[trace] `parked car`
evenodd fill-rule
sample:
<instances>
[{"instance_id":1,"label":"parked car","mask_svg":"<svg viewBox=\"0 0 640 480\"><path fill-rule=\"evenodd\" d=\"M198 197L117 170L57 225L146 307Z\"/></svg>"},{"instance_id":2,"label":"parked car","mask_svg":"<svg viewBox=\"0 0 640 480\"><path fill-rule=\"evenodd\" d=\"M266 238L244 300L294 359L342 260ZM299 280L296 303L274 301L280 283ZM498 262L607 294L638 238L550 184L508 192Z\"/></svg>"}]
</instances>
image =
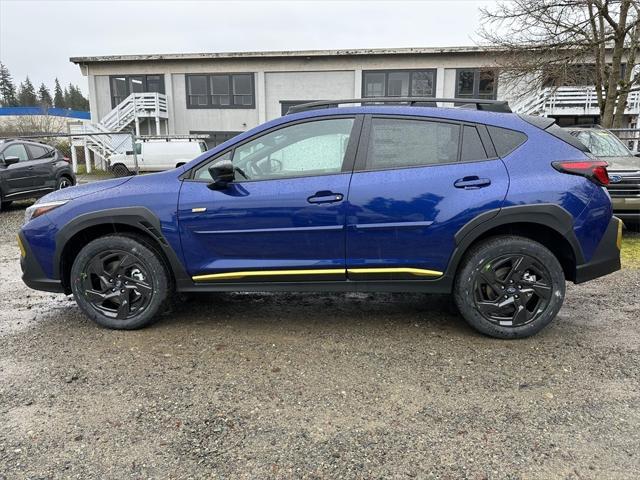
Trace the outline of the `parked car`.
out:
<instances>
[{"instance_id":1,"label":"parked car","mask_svg":"<svg viewBox=\"0 0 640 480\"><path fill-rule=\"evenodd\" d=\"M129 151L123 154L115 154L110 157L111 168L116 176L127 176L136 171L136 157L137 155L138 169L142 172L159 172L179 167L206 151L206 144L200 140L190 140L153 139L135 143L136 152L134 157L134 151Z\"/></svg>"},{"instance_id":2,"label":"parked car","mask_svg":"<svg viewBox=\"0 0 640 480\"><path fill-rule=\"evenodd\" d=\"M593 127L574 127L568 128L571 134L580 140L597 157L607 162L610 175L610 182L607 188L611 197L615 215L631 226L638 228L640 221L640 158L633 154L615 134L601 127L595 126Z\"/></svg>"},{"instance_id":3,"label":"parked car","mask_svg":"<svg viewBox=\"0 0 640 480\"><path fill-rule=\"evenodd\" d=\"M93 320L108 328L133 329L147 325L160 313L172 292L251 291L345 291L452 293L465 321L482 333L501 338L525 337L539 331L556 317L565 296L565 280L581 283L620 269L621 222L612 215L605 162L594 160L582 143L548 119L512 114L504 102L464 99L465 108L437 108L411 105L389 105L384 102L439 102L434 99L377 99L339 101L340 105L363 101L361 106L323 108L322 101L292 108L293 113L266 123L220 145L180 167L167 172L102 181L51 194L29 208L19 236L24 282L35 290L72 293L81 309Z\"/></svg>"},{"instance_id":4,"label":"parked car","mask_svg":"<svg viewBox=\"0 0 640 480\"><path fill-rule=\"evenodd\" d=\"M0 141L0 211L10 205L13 201L31 198L38 198L55 190L59 190L76 184L76 178L72 170L69 159L65 158L57 149L41 143L16 139L5 139Z\"/></svg>"}]
</instances>

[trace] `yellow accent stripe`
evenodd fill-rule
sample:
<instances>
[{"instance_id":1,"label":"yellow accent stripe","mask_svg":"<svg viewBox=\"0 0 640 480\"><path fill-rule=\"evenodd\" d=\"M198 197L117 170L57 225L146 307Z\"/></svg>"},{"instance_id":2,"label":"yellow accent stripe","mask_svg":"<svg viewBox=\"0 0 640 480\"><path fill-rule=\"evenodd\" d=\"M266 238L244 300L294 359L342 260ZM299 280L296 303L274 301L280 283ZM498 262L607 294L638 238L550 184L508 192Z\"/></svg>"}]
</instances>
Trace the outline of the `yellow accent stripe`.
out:
<instances>
[{"instance_id":1,"label":"yellow accent stripe","mask_svg":"<svg viewBox=\"0 0 640 480\"><path fill-rule=\"evenodd\" d=\"M348 273L363 274L375 274L382 273L380 274L393 273L404 273L419 276L435 277L442 276L443 272L438 271L414 268L352 268L348 269Z\"/></svg>"},{"instance_id":2,"label":"yellow accent stripe","mask_svg":"<svg viewBox=\"0 0 640 480\"><path fill-rule=\"evenodd\" d=\"M26 251L21 239L20 236L17 236L18 245L20 250L21 256L22 258L26 257Z\"/></svg>"},{"instance_id":3,"label":"yellow accent stripe","mask_svg":"<svg viewBox=\"0 0 640 480\"><path fill-rule=\"evenodd\" d=\"M345 273L345 269L315 269L313 270L284 270L262 271L250 271L230 272L200 275L192 277L194 281L201 281L225 279L238 279L247 277L266 276L281 276L304 275L320 275L343 274Z\"/></svg>"},{"instance_id":4,"label":"yellow accent stripe","mask_svg":"<svg viewBox=\"0 0 640 480\"><path fill-rule=\"evenodd\" d=\"M226 280L232 280L250 277L279 276L312 275L327 275L351 273L358 274L377 274L404 273L417 276L430 277L438 277L444 274L438 271L414 268L351 268L349 269L321 269L299 270L283 270L261 271L248 271L230 272L200 275L191 278L195 281Z\"/></svg>"}]
</instances>

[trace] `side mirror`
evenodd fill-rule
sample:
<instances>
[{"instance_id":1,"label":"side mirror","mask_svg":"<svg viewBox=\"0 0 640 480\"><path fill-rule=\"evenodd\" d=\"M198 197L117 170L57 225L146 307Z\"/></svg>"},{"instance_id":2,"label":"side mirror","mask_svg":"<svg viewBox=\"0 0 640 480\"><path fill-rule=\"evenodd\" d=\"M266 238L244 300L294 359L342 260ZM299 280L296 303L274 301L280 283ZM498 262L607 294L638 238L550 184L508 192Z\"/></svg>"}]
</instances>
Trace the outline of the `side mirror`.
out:
<instances>
[{"instance_id":1,"label":"side mirror","mask_svg":"<svg viewBox=\"0 0 640 480\"><path fill-rule=\"evenodd\" d=\"M13 157L4 157L4 164L7 166L18 163L20 161L19 157L11 156Z\"/></svg>"},{"instance_id":2,"label":"side mirror","mask_svg":"<svg viewBox=\"0 0 640 480\"><path fill-rule=\"evenodd\" d=\"M129 150L125 152L125 155L130 156L132 156L134 152L132 151L134 150Z\"/></svg>"},{"instance_id":3,"label":"side mirror","mask_svg":"<svg viewBox=\"0 0 640 480\"><path fill-rule=\"evenodd\" d=\"M234 179L234 168L232 162L229 160L221 160L211 165L208 170L212 179L212 183L209 184L209 188L215 190L224 190Z\"/></svg>"},{"instance_id":4,"label":"side mirror","mask_svg":"<svg viewBox=\"0 0 640 480\"><path fill-rule=\"evenodd\" d=\"M640 152L636 151L637 152L633 152L633 155L636 157L640 157Z\"/></svg>"}]
</instances>

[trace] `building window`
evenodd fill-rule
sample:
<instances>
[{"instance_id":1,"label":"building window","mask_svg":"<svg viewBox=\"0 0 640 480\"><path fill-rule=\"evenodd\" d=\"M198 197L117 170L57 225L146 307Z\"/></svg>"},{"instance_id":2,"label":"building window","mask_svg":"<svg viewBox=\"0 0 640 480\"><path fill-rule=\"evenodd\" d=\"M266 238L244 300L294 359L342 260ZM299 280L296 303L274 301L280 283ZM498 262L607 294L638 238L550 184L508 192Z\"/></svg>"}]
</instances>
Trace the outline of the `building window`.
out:
<instances>
[{"instance_id":1,"label":"building window","mask_svg":"<svg viewBox=\"0 0 640 480\"><path fill-rule=\"evenodd\" d=\"M148 92L165 93L164 75L158 74L156 75L118 75L110 77L111 103L113 108L124 100L132 93L144 93Z\"/></svg>"},{"instance_id":2,"label":"building window","mask_svg":"<svg viewBox=\"0 0 640 480\"><path fill-rule=\"evenodd\" d=\"M424 97L435 97L436 81L436 69L426 69L424 70L394 70L384 71L380 70L363 72L363 82L362 93L363 97L411 97L415 96Z\"/></svg>"},{"instance_id":3,"label":"building window","mask_svg":"<svg viewBox=\"0 0 640 480\"><path fill-rule=\"evenodd\" d=\"M190 134L195 135L208 135L208 138L203 139L208 149L213 148L229 140L243 132L235 131L190 131Z\"/></svg>"},{"instance_id":4,"label":"building window","mask_svg":"<svg viewBox=\"0 0 640 480\"><path fill-rule=\"evenodd\" d=\"M456 69L456 98L468 98L491 99L495 99L497 92L497 74L495 70L489 69Z\"/></svg>"},{"instance_id":5,"label":"building window","mask_svg":"<svg viewBox=\"0 0 640 480\"><path fill-rule=\"evenodd\" d=\"M186 75L187 108L255 108L254 77L252 73L248 74L190 74Z\"/></svg>"}]
</instances>

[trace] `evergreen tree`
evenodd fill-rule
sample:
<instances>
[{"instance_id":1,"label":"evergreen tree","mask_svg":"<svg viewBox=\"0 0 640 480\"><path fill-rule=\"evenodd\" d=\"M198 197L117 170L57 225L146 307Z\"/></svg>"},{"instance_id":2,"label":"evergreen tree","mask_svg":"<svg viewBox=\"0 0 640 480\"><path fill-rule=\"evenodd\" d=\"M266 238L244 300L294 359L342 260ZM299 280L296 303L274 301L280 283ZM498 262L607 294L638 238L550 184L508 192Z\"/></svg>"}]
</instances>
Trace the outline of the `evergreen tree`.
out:
<instances>
[{"instance_id":1,"label":"evergreen tree","mask_svg":"<svg viewBox=\"0 0 640 480\"><path fill-rule=\"evenodd\" d=\"M44 108L48 108L53 106L53 103L51 95L48 89L44 83L42 83L38 91L38 103Z\"/></svg>"},{"instance_id":2,"label":"evergreen tree","mask_svg":"<svg viewBox=\"0 0 640 480\"><path fill-rule=\"evenodd\" d=\"M18 106L18 101L16 95L16 89L9 71L7 67L0 62L0 106Z\"/></svg>"},{"instance_id":3,"label":"evergreen tree","mask_svg":"<svg viewBox=\"0 0 640 480\"><path fill-rule=\"evenodd\" d=\"M55 79L54 94L53 103L56 108L67 108L65 101L64 94L58 79Z\"/></svg>"},{"instance_id":4,"label":"evergreen tree","mask_svg":"<svg viewBox=\"0 0 640 480\"><path fill-rule=\"evenodd\" d=\"M79 88L70 83L65 90L65 99L67 107L75 110L88 111L89 109L89 102L83 95Z\"/></svg>"},{"instance_id":5,"label":"evergreen tree","mask_svg":"<svg viewBox=\"0 0 640 480\"><path fill-rule=\"evenodd\" d=\"M24 82L22 82L19 88L18 93L18 102L20 106L37 106L38 100L36 94L35 89L28 76L27 76Z\"/></svg>"}]
</instances>

